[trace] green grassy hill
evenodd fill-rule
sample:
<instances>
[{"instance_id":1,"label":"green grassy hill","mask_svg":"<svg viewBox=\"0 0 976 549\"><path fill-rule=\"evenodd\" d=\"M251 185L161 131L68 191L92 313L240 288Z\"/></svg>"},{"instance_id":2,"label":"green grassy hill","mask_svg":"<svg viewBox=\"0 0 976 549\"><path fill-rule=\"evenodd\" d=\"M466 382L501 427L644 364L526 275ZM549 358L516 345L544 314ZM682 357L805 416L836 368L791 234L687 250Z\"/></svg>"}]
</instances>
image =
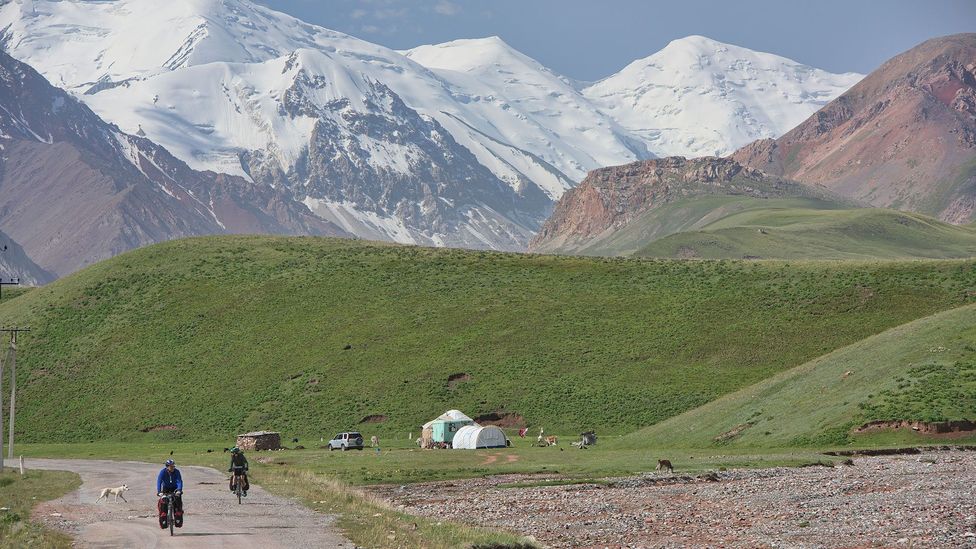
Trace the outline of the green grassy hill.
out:
<instances>
[{"instance_id":1,"label":"green grassy hill","mask_svg":"<svg viewBox=\"0 0 976 549\"><path fill-rule=\"evenodd\" d=\"M882 209L819 209L759 207L726 215L695 230L671 235L653 242L640 249L635 255L647 257L747 258L798 259L868 259L947 258L976 256L976 231L970 227L949 225L923 215Z\"/></svg>"},{"instance_id":2,"label":"green grassy hill","mask_svg":"<svg viewBox=\"0 0 976 549\"><path fill-rule=\"evenodd\" d=\"M637 252L652 242L676 233L699 230L728 216L756 210L807 209L831 210L851 207L847 204L818 198L776 198L764 199L747 196L705 195L676 201L648 211L625 225L591 239L578 248L561 250L560 253L601 256L628 256Z\"/></svg>"},{"instance_id":3,"label":"green grassy hill","mask_svg":"<svg viewBox=\"0 0 976 549\"><path fill-rule=\"evenodd\" d=\"M676 447L683 448L824 446L845 444L857 440L852 429L874 420L940 421L965 419L976 420L976 305L969 305L924 318L889 330L821 357L691 411L626 436L620 444L625 447Z\"/></svg>"},{"instance_id":4,"label":"green grassy hill","mask_svg":"<svg viewBox=\"0 0 976 549\"><path fill-rule=\"evenodd\" d=\"M214 237L170 242L132 251L0 304L0 324L30 324L34 331L20 342L18 428L22 441L169 438L203 439L251 429L276 429L290 433L316 435L355 427L366 416L385 416L385 422L367 426L372 433L418 431L417 425L451 407L473 414L512 412L552 432L577 432L586 428L622 433L666 419L846 345L917 318L976 301L976 261L861 262L694 262L541 256L395 246L316 238ZM448 382L457 373L463 381Z\"/></svg>"}]
</instances>

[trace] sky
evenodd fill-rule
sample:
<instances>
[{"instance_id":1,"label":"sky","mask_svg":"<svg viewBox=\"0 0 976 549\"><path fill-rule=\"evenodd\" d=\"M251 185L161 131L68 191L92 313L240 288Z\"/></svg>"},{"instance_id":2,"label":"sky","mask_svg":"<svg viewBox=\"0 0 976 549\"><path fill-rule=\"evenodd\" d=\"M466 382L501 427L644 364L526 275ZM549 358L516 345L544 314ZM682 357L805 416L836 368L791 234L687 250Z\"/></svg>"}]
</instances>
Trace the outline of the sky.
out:
<instances>
[{"instance_id":1,"label":"sky","mask_svg":"<svg viewBox=\"0 0 976 549\"><path fill-rule=\"evenodd\" d=\"M760 51L771 52L830 72L869 72L889 58L929 38L961 32L976 32L976 0L722 0L423 0L255 0L267 6L316 24L398 50L457 39L496 36L562 75L590 82L613 74L632 61L653 54L674 39L695 34Z\"/></svg>"}]
</instances>

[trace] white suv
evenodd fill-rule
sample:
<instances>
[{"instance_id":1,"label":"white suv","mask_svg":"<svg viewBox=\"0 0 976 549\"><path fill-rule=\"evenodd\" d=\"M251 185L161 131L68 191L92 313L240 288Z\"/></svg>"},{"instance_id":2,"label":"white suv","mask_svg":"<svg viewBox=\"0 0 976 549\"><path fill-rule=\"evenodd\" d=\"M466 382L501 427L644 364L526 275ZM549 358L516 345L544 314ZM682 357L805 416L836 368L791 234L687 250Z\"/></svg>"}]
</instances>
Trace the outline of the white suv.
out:
<instances>
[{"instance_id":1,"label":"white suv","mask_svg":"<svg viewBox=\"0 0 976 549\"><path fill-rule=\"evenodd\" d=\"M330 451L338 449L345 451L351 449L363 450L364 446L364 440L360 432L344 432L337 435L329 441L329 447Z\"/></svg>"}]
</instances>

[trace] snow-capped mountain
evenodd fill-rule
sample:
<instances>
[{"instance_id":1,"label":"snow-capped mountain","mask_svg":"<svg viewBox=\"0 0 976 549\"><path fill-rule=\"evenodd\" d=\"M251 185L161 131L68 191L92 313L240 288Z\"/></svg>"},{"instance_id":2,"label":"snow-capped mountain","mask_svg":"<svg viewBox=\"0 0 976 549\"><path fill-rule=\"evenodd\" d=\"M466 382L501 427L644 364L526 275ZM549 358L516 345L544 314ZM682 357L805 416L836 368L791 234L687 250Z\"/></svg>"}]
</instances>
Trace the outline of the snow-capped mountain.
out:
<instances>
[{"instance_id":1,"label":"snow-capped mountain","mask_svg":"<svg viewBox=\"0 0 976 549\"><path fill-rule=\"evenodd\" d=\"M0 256L0 267L19 268L25 282L42 283L127 250L160 241L191 236L232 233L308 234L350 236L339 228L314 215L285 189L253 184L237 176L195 171L150 140L121 132L116 126L106 123L73 96L53 86L29 66L0 51L0 228L24 248L0 238L10 248L1 254L13 263L4 263ZM25 253L44 270L29 267Z\"/></svg>"},{"instance_id":2,"label":"snow-capped mountain","mask_svg":"<svg viewBox=\"0 0 976 549\"><path fill-rule=\"evenodd\" d=\"M801 64L783 57L722 43L700 36L689 36L669 43L664 49L646 58L635 61L616 74L585 88L583 94L621 125L641 138L657 156L723 156L756 139L785 133L859 81L864 76L856 73L833 74Z\"/></svg>"},{"instance_id":3,"label":"snow-capped mountain","mask_svg":"<svg viewBox=\"0 0 976 549\"><path fill-rule=\"evenodd\" d=\"M560 76L496 38L458 41L399 52L304 22L244 0L114 0L13 0L0 8L0 43L15 57L37 68L52 82L75 93L98 114L127 132L154 140L196 169L242 176L256 183L286 188L318 214L358 236L427 244L522 250L561 195L593 169L659 155L732 150L756 138L776 136L845 89L842 84L856 76L839 77L833 88L825 84L832 76L777 57L708 41L699 44L697 62L670 52L655 63L674 62L665 69L675 95L657 95L644 88L652 84L633 66L588 88ZM709 107L692 116L699 106L687 91L708 84ZM631 84L641 92L638 100L624 88ZM728 86L721 81L724 70L730 71ZM741 80L748 83L735 92L730 89ZM658 97L665 105L650 105Z\"/></svg>"}]
</instances>

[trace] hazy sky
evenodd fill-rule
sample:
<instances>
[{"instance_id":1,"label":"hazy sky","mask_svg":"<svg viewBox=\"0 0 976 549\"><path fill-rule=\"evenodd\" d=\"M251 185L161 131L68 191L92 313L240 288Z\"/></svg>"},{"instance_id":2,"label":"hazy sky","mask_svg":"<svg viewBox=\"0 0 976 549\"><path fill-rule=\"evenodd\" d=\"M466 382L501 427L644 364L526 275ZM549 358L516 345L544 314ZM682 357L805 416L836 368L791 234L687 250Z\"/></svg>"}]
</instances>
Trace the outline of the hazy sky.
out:
<instances>
[{"instance_id":1,"label":"hazy sky","mask_svg":"<svg viewBox=\"0 0 976 549\"><path fill-rule=\"evenodd\" d=\"M474 38L495 35L561 74L583 80L594 80L610 75L635 59L645 57L665 46L670 40L697 33L717 40L777 54L833 72L870 72L886 59L931 37L961 32L976 32L976 0L705 0L257 0L261 3L313 23L397 49L464 38Z\"/></svg>"}]
</instances>

